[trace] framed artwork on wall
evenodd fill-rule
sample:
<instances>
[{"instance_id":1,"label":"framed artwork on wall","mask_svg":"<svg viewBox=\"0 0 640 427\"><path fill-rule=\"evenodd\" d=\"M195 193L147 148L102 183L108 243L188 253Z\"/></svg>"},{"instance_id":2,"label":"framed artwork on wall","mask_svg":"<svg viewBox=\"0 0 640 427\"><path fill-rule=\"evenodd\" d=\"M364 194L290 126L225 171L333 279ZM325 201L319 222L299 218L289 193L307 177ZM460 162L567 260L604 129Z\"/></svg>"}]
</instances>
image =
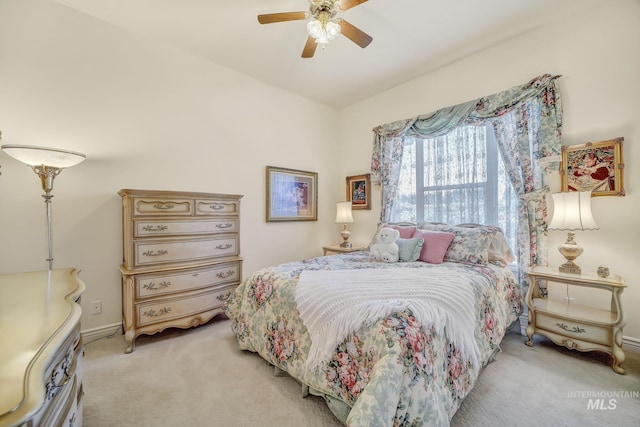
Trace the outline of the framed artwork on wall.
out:
<instances>
[{"instance_id":1,"label":"framed artwork on wall","mask_svg":"<svg viewBox=\"0 0 640 427\"><path fill-rule=\"evenodd\" d=\"M358 209L369 210L371 209L370 200L370 174L364 174L362 175L350 176L346 178L346 191L347 201L352 201L352 209L356 210Z\"/></svg>"},{"instance_id":2,"label":"framed artwork on wall","mask_svg":"<svg viewBox=\"0 0 640 427\"><path fill-rule=\"evenodd\" d=\"M317 173L277 167L266 166L266 222L295 221L317 221Z\"/></svg>"},{"instance_id":3,"label":"framed artwork on wall","mask_svg":"<svg viewBox=\"0 0 640 427\"><path fill-rule=\"evenodd\" d=\"M622 144L625 138L620 138L571 146L562 146L561 178L563 192L580 191L591 191L593 196L624 196L623 177Z\"/></svg>"}]
</instances>

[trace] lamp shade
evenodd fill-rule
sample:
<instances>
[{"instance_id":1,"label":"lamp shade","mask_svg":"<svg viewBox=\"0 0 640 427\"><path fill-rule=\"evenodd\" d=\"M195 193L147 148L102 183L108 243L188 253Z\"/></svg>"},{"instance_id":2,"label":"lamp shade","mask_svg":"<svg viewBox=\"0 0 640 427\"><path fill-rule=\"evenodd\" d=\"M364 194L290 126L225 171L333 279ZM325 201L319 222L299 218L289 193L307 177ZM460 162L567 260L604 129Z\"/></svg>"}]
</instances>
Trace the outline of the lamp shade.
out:
<instances>
[{"instance_id":1,"label":"lamp shade","mask_svg":"<svg viewBox=\"0 0 640 427\"><path fill-rule=\"evenodd\" d=\"M349 223L353 223L354 221L352 214L352 203L348 201L344 202L338 202L337 205L335 223L340 223L344 224Z\"/></svg>"},{"instance_id":2,"label":"lamp shade","mask_svg":"<svg viewBox=\"0 0 640 427\"><path fill-rule=\"evenodd\" d=\"M59 168L67 168L78 164L85 160L86 156L83 154L71 151L59 149L43 147L19 145L2 145L1 149L12 157L29 166L41 166L41 165Z\"/></svg>"},{"instance_id":3,"label":"lamp shade","mask_svg":"<svg viewBox=\"0 0 640 427\"><path fill-rule=\"evenodd\" d=\"M563 192L552 194L554 210L552 219L549 225L549 229L564 230L574 231L575 230L595 230L599 228L594 219L591 210L591 192Z\"/></svg>"}]
</instances>

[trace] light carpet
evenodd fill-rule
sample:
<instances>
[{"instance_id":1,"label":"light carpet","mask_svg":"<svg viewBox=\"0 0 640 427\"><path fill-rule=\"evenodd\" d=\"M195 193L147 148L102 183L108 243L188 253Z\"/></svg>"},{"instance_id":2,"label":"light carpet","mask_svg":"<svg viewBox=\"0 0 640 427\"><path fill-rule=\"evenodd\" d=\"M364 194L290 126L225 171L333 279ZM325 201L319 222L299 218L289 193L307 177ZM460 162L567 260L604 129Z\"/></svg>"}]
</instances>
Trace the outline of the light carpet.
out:
<instances>
[{"instance_id":1,"label":"light carpet","mask_svg":"<svg viewBox=\"0 0 640 427\"><path fill-rule=\"evenodd\" d=\"M313 396L303 398L300 384L290 377L276 377L272 367L256 354L239 350L227 318L220 316L203 326L186 330L172 329L156 335L138 337L133 354L123 354L126 345L122 335L101 339L85 344L84 374L83 383L85 393L83 423L85 427L144 426L182 426L187 427L214 426L313 427L341 425L326 406L323 399ZM561 348L542 338L536 340L534 347L524 345L525 337L510 332L501 343L502 352L483 371L475 387L463 403L451 422L452 427L499 426L598 426L640 427L640 352L624 348L627 358L623 365L627 375L614 374L608 355L596 352L582 353ZM594 403L601 398L605 399L599 404Z\"/></svg>"}]
</instances>

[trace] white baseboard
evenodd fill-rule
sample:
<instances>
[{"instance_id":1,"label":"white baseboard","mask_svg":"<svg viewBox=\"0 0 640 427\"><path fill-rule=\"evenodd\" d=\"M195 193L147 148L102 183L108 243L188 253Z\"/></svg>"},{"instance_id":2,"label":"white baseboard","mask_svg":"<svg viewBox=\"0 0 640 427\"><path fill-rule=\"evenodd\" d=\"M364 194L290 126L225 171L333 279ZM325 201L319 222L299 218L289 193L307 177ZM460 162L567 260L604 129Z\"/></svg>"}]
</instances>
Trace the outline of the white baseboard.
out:
<instances>
[{"instance_id":1,"label":"white baseboard","mask_svg":"<svg viewBox=\"0 0 640 427\"><path fill-rule=\"evenodd\" d=\"M640 340L636 338L625 336L623 336L623 351L625 347L628 347L633 349L636 351L640 351Z\"/></svg>"},{"instance_id":2,"label":"white baseboard","mask_svg":"<svg viewBox=\"0 0 640 427\"><path fill-rule=\"evenodd\" d=\"M116 335L122 331L122 323L118 323L81 331L83 344L87 344L96 340Z\"/></svg>"}]
</instances>

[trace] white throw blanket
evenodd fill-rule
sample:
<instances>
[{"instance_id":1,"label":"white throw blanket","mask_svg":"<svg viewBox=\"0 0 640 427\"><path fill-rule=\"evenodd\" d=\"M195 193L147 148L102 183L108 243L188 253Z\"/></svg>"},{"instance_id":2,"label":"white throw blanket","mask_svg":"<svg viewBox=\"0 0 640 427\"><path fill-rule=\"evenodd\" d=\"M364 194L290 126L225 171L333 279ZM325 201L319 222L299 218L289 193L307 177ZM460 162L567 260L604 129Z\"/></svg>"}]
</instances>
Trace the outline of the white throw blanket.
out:
<instances>
[{"instance_id":1,"label":"white throw blanket","mask_svg":"<svg viewBox=\"0 0 640 427\"><path fill-rule=\"evenodd\" d=\"M461 274L446 268L391 268L387 269L371 269L302 271L296 289L296 303L302 319L311 336L311 346L306 367L313 369L330 360L336 346L343 342L347 336L364 325L370 325L392 313L410 309L420 324L427 328L433 325L438 333L442 334L446 331L446 336L461 351L462 355L470 357L474 367L478 367L479 349L474 338L475 316L473 290L469 279Z\"/></svg>"}]
</instances>

